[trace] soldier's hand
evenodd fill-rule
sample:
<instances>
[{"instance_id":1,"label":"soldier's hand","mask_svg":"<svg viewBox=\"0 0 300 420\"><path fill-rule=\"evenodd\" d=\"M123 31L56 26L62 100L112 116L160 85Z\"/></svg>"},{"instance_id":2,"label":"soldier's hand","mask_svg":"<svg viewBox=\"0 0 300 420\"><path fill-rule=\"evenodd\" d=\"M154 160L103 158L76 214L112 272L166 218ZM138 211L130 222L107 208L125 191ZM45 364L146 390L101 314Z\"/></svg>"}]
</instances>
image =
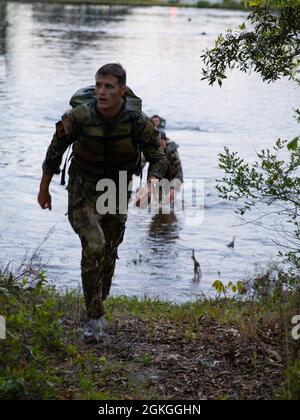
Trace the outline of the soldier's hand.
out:
<instances>
[{"instance_id":1,"label":"soldier's hand","mask_svg":"<svg viewBox=\"0 0 300 420\"><path fill-rule=\"evenodd\" d=\"M149 203L151 199L152 189L152 181L154 184L154 191L155 189L155 183L160 181L159 180L159 179L155 177L152 176L148 178L147 183L147 184L140 189L137 196L136 201L136 206L139 207L145 208Z\"/></svg>"},{"instance_id":2,"label":"soldier's hand","mask_svg":"<svg viewBox=\"0 0 300 420\"><path fill-rule=\"evenodd\" d=\"M169 193L167 195L165 200L165 204L173 204L175 200L175 190L173 189L171 189Z\"/></svg>"},{"instance_id":3,"label":"soldier's hand","mask_svg":"<svg viewBox=\"0 0 300 420\"><path fill-rule=\"evenodd\" d=\"M147 185L142 187L141 187L137 195L136 200L136 205L137 207L141 207L144 208L147 204L148 206L149 190Z\"/></svg>"},{"instance_id":4,"label":"soldier's hand","mask_svg":"<svg viewBox=\"0 0 300 420\"><path fill-rule=\"evenodd\" d=\"M52 209L51 200L52 200L49 191L45 190L40 190L38 196L38 202L42 209L47 209L47 207L50 211Z\"/></svg>"}]
</instances>

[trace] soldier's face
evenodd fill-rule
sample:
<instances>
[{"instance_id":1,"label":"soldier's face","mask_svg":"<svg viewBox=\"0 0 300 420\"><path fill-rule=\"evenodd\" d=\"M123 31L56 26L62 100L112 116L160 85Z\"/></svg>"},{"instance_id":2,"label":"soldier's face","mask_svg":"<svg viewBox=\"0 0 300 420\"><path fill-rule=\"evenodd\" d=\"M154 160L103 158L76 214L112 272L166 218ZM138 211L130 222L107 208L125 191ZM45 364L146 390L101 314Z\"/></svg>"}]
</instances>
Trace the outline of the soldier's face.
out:
<instances>
[{"instance_id":1,"label":"soldier's face","mask_svg":"<svg viewBox=\"0 0 300 420\"><path fill-rule=\"evenodd\" d=\"M120 107L122 101L122 97L123 97L126 91L126 86L121 86L118 81L116 77L110 75L106 76L98 76L96 79L95 91L97 103L97 108L100 112L102 111L107 113L108 112L118 111Z\"/></svg>"},{"instance_id":2,"label":"soldier's face","mask_svg":"<svg viewBox=\"0 0 300 420\"><path fill-rule=\"evenodd\" d=\"M151 121L156 128L159 128L160 126L160 122L161 124L160 118L156 117L153 117L151 120Z\"/></svg>"}]
</instances>

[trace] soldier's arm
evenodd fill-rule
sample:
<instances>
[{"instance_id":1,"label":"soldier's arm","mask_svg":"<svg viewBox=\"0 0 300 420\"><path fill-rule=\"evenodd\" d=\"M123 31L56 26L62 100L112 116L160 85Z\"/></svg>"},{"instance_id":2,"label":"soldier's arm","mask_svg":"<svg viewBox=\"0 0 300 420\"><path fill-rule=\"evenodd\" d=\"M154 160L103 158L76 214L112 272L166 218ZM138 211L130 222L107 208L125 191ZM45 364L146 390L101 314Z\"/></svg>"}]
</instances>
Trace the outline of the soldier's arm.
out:
<instances>
[{"instance_id":1,"label":"soldier's arm","mask_svg":"<svg viewBox=\"0 0 300 420\"><path fill-rule=\"evenodd\" d=\"M142 151L146 160L149 164L147 180L147 187L141 190L135 204L139 207L142 204L148 201L148 197L150 196L151 192L151 181L164 178L168 165L165 153L161 150L159 140L159 132L155 129L153 125L147 117L143 114L140 119L138 123L139 133L139 139Z\"/></svg>"},{"instance_id":2,"label":"soldier's arm","mask_svg":"<svg viewBox=\"0 0 300 420\"><path fill-rule=\"evenodd\" d=\"M170 180L172 184L172 187L166 198L166 203L174 202L176 195L176 193L180 192L181 186L183 182L183 174L182 167L178 151L177 150L177 145L173 142L167 149L167 158L169 163L170 173Z\"/></svg>"},{"instance_id":3,"label":"soldier's arm","mask_svg":"<svg viewBox=\"0 0 300 420\"><path fill-rule=\"evenodd\" d=\"M54 174L60 172L60 166L62 159L64 153L73 141L72 124L72 119L67 118L56 124L56 131L50 144L47 151L45 159L43 163L43 173L41 178L40 187L38 195L38 202L43 209L47 208L51 211L51 196L49 192L49 187Z\"/></svg>"},{"instance_id":4,"label":"soldier's arm","mask_svg":"<svg viewBox=\"0 0 300 420\"><path fill-rule=\"evenodd\" d=\"M182 166L178 151L177 150L173 150L168 156L168 159L170 163L171 175L171 179L177 179L181 181L182 184L183 182L183 173Z\"/></svg>"}]
</instances>

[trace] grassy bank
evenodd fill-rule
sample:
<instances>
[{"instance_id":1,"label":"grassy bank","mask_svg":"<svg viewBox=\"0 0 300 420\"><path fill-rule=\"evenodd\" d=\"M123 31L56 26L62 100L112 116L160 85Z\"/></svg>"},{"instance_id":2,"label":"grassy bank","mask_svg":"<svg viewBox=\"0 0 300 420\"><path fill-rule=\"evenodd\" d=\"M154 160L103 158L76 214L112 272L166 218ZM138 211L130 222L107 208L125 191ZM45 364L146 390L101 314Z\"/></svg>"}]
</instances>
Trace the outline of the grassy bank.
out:
<instances>
[{"instance_id":1,"label":"grassy bank","mask_svg":"<svg viewBox=\"0 0 300 420\"><path fill-rule=\"evenodd\" d=\"M85 314L82 296L76 291L60 294L45 281L42 273L29 282L21 279L16 280L7 273L0 276L0 313L6 318L7 335L5 340L0 340L0 399L7 399L174 399L215 399L300 398L300 386L299 341L292 340L290 319L298 312L299 297L289 293L278 301L274 297L262 302L240 302L228 299L209 300L177 305L156 300L116 297L107 300L107 313L109 328L109 335L105 342L98 345L87 345L82 342L81 337Z\"/></svg>"}]
</instances>

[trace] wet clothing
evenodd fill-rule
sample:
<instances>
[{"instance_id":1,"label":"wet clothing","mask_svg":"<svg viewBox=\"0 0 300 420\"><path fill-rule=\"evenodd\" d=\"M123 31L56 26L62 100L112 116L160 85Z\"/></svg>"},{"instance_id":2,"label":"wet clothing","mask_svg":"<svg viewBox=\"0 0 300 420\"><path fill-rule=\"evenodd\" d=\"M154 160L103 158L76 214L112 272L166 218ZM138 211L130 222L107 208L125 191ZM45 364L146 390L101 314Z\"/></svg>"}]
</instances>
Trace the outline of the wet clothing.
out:
<instances>
[{"instance_id":1,"label":"wet clothing","mask_svg":"<svg viewBox=\"0 0 300 420\"><path fill-rule=\"evenodd\" d=\"M43 165L44 172L51 174L58 173L63 155L69 145L73 144L73 154L69 174L74 172L80 173L90 179L97 181L102 178L118 179L119 171L127 170L129 178L135 172L139 156L138 150L140 148L149 164L149 176L163 178L166 171L166 161L159 147L159 132L155 129L150 121L143 113L127 109L126 102L115 121L108 124L104 122L96 109L96 99L91 99L90 101L77 107L71 111L66 118L72 130L65 135L57 130L49 147Z\"/></svg>"},{"instance_id":2,"label":"wet clothing","mask_svg":"<svg viewBox=\"0 0 300 420\"><path fill-rule=\"evenodd\" d=\"M104 314L103 302L109 293L117 256L117 249L123 239L127 215L119 211L119 202L116 207L116 214L109 213L99 214L96 208L96 203L100 193L96 191L96 185L99 180L108 178L115 182L118 198L119 184L119 171L127 171L127 187L138 164L141 150L149 163L149 176L163 178L167 169L167 160L159 145L159 134L150 121L141 111L141 105L134 97L132 101L126 99L119 114L114 121L108 124L101 117L96 108L96 99L92 97L89 101L82 102L67 114L65 118L57 126L57 130L47 151L43 167L44 173L53 174L58 172L65 150L72 144L73 153L69 171L68 196L68 215L72 228L79 236L82 246L81 268L83 289L88 316L96 319ZM127 194L127 204L131 195Z\"/></svg>"},{"instance_id":3,"label":"wet clothing","mask_svg":"<svg viewBox=\"0 0 300 420\"><path fill-rule=\"evenodd\" d=\"M168 169L166 173L165 177L170 181L174 179L179 179L183 184L183 172L181 162L178 151L176 150L180 147L175 142L171 141L169 141L165 150L164 151L167 158L168 164Z\"/></svg>"},{"instance_id":4,"label":"wet clothing","mask_svg":"<svg viewBox=\"0 0 300 420\"><path fill-rule=\"evenodd\" d=\"M79 174L77 174L69 178L68 191L68 215L69 221L73 229L78 235L81 241L82 248L81 271L83 291L88 315L89 318L97 319L105 313L103 303L109 293L114 272L117 256L117 248L122 243L125 230L125 225L127 218L127 214L98 214L96 207L97 196L95 193L95 185Z\"/></svg>"}]
</instances>

